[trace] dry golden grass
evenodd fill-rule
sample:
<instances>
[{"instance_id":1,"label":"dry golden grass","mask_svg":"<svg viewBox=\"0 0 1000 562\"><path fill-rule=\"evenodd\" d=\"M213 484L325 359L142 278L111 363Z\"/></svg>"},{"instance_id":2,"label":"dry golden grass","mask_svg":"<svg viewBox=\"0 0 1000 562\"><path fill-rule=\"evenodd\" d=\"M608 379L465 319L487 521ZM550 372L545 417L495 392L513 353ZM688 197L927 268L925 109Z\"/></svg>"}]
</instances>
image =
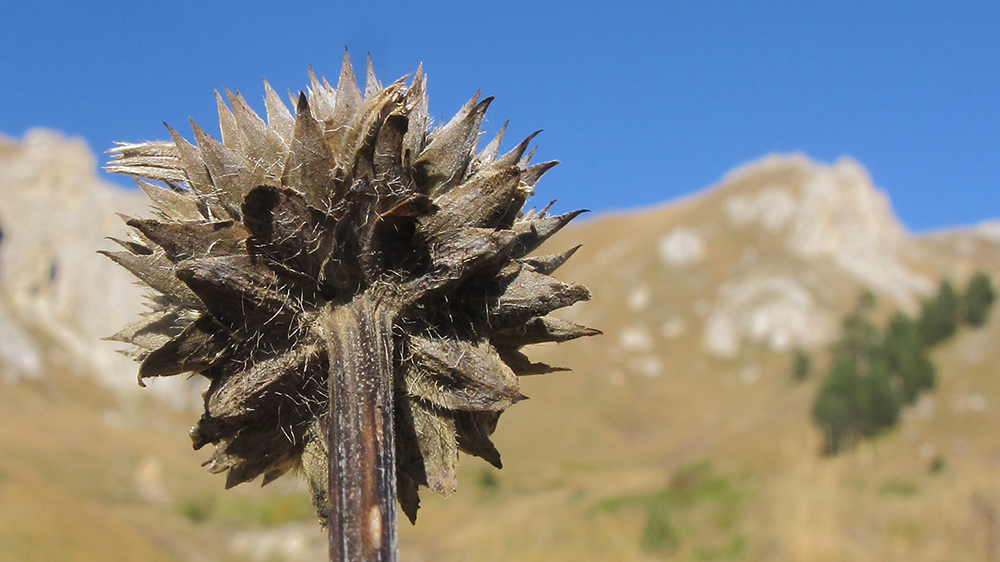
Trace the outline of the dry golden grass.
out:
<instances>
[{"instance_id":1,"label":"dry golden grass","mask_svg":"<svg viewBox=\"0 0 1000 562\"><path fill-rule=\"evenodd\" d=\"M997 347L975 368L962 368L953 355L974 332L965 331L935 354L941 369L933 413L924 418L911 410L897 428L836 458L819 456L820 440L808 417L816 381L794 386L778 355L757 385L746 391L709 380L717 377L680 374L653 381L632 380L615 388L592 372L577 373L526 385L532 401L510 410L497 438L507 467L495 475L497 485L480 483L490 469L472 459L465 460L459 493L448 499L427 498L417 527L403 527L403 560L693 560L884 561L993 560L1000 540L996 511L1000 508L998 413L994 404L1000 404ZM649 509L634 498L656 493L670 483L670 475L698 460L712 461L713 472L740 493L733 526L720 531L711 519L679 507L674 517L680 530L676 546L661 553L643 551L642 540ZM950 397L969 392L983 394L991 406L980 412L955 413ZM943 470L930 473L931 459L919 453L929 442L945 461ZM725 412L716 423L704 423L708 412ZM991 340L1000 329L996 320L987 327ZM726 553L724 546L737 539L743 546ZM704 503L709 513L721 505L708 498ZM602 509L609 501L623 504L614 510Z\"/></svg>"},{"instance_id":2,"label":"dry golden grass","mask_svg":"<svg viewBox=\"0 0 1000 562\"><path fill-rule=\"evenodd\" d=\"M462 456L458 491L446 500L425 491L417 525L401 524L401 559L408 562L733 560L762 561L991 561L1000 559L1000 313L982 331L965 330L933 352L939 368L939 386L920 404L907 410L898 427L835 458L819 456L820 437L809 419L818 376L798 385L791 378L791 355L748 344L734 360L704 356L697 326L677 338L655 340L663 370L654 378L629 373L632 356L617 345L618 334L631 323L643 323L656 334L664 317L679 312L691 315L697 301L712 298L715 284L730 274L747 240L721 230L702 270L667 273L656 262L655 236L683 220L697 222L718 199L707 207L692 200L648 213L607 217L564 233L547 246L553 252L583 241L585 246L558 274L591 287L596 299L572 312L578 321L606 330L606 337L532 350L532 359L573 367L574 371L524 379L523 392L532 398L505 412L495 438L506 468L498 472L477 458ZM187 433L197 414L172 412L151 399L157 387L122 405L81 378L61 371L43 382L5 386L0 393L0 560L245 560L229 547L234 532L272 528L300 517L288 494L306 494L284 478L262 490L245 485L230 491L198 465L208 453L191 451ZM926 246L926 275L945 274L935 260L949 251L951 242L938 237ZM654 291L649 309L627 314L628 292L640 282ZM859 288L847 282L819 299L847 311ZM803 265L781 257L767 265L779 272ZM976 255L993 274L1000 279L1000 260ZM753 241L764 249L781 241L762 235ZM817 276L841 275L820 263ZM929 470L936 454L944 460L942 470ZM757 368L752 381L740 376L749 365ZM823 357L816 357L814 373L823 372ZM691 466L703 471L691 481Z\"/></svg>"}]
</instances>

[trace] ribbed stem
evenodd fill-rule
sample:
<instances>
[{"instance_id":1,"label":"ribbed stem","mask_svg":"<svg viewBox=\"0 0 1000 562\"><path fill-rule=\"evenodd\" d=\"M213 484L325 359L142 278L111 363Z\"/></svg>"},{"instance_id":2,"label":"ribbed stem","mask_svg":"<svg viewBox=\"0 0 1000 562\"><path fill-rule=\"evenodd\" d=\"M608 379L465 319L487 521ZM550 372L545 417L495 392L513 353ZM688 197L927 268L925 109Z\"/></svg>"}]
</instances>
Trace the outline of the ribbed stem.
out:
<instances>
[{"instance_id":1,"label":"ribbed stem","mask_svg":"<svg viewBox=\"0 0 1000 562\"><path fill-rule=\"evenodd\" d=\"M389 308L368 295L361 295L348 304L332 307L325 312L322 324L330 359L329 388L331 415L328 432L329 454L329 542L331 560L337 562L395 562L397 558L397 535L395 461L393 418L392 319Z\"/></svg>"}]
</instances>

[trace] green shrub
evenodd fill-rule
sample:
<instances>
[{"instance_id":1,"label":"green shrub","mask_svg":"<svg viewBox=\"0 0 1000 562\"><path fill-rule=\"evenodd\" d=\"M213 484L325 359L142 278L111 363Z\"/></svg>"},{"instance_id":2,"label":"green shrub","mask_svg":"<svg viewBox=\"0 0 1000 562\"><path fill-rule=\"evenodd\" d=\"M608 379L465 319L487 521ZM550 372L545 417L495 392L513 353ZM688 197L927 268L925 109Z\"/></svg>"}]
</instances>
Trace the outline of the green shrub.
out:
<instances>
[{"instance_id":1,"label":"green shrub","mask_svg":"<svg viewBox=\"0 0 1000 562\"><path fill-rule=\"evenodd\" d=\"M498 477L497 479L496 471L490 468L483 468L480 474L479 483L480 488L487 491L494 491L498 489L500 484Z\"/></svg>"},{"instance_id":2,"label":"green shrub","mask_svg":"<svg viewBox=\"0 0 1000 562\"><path fill-rule=\"evenodd\" d=\"M740 533L741 504L749 492L740 488L745 479L734 479L714 473L710 462L700 462L682 467L673 474L666 486L643 493L607 498L595 504L595 510L612 515L622 509L639 508L646 517L639 540L642 550L655 557L670 557L683 548L693 547L696 559L731 559L740 555L747 543ZM698 552L705 553L709 558L699 557ZM714 525L706 524L713 520Z\"/></svg>"},{"instance_id":3,"label":"green shrub","mask_svg":"<svg viewBox=\"0 0 1000 562\"><path fill-rule=\"evenodd\" d=\"M910 496L914 495L920 490L917 484L911 481L905 480L887 480L880 485L877 492L881 495L887 495Z\"/></svg>"},{"instance_id":4,"label":"green shrub","mask_svg":"<svg viewBox=\"0 0 1000 562\"><path fill-rule=\"evenodd\" d=\"M649 507L641 538L641 546L644 551L651 553L668 553L678 545L678 536L671 522L670 509L669 503L665 501L656 501Z\"/></svg>"},{"instance_id":5,"label":"green shrub","mask_svg":"<svg viewBox=\"0 0 1000 562\"><path fill-rule=\"evenodd\" d=\"M825 438L825 452L829 454L837 454L859 434L864 416L862 398L862 381L857 368L857 364L849 358L843 357L836 361L833 367L824 379L813 408L813 418L824 432Z\"/></svg>"},{"instance_id":6,"label":"green shrub","mask_svg":"<svg viewBox=\"0 0 1000 562\"><path fill-rule=\"evenodd\" d=\"M898 421L900 410L900 404L896 393L890 381L889 374L883 360L877 360L871 362L868 374L862 380L861 397L864 415L861 430L862 435L870 436L891 427Z\"/></svg>"},{"instance_id":7,"label":"green shrub","mask_svg":"<svg viewBox=\"0 0 1000 562\"><path fill-rule=\"evenodd\" d=\"M900 401L904 404L910 404L914 402L921 391L933 388L935 384L935 370L933 364L927 357L920 330L916 322L902 313L897 313L891 320L886 335L884 344L885 356L890 373L899 379Z\"/></svg>"},{"instance_id":8,"label":"green shrub","mask_svg":"<svg viewBox=\"0 0 1000 562\"><path fill-rule=\"evenodd\" d=\"M929 464L928 469L929 474L933 475L941 473L944 470L946 463L944 456L939 453L939 454L934 455Z\"/></svg>"},{"instance_id":9,"label":"green shrub","mask_svg":"<svg viewBox=\"0 0 1000 562\"><path fill-rule=\"evenodd\" d=\"M931 347L953 335L957 327L960 309L960 301L951 282L947 280L942 280L937 294L934 298L926 300L922 303L919 327L925 347Z\"/></svg>"},{"instance_id":10,"label":"green shrub","mask_svg":"<svg viewBox=\"0 0 1000 562\"><path fill-rule=\"evenodd\" d=\"M314 509L308 497L303 494L289 494L263 498L241 495L231 495L222 497L211 495L186 498L179 503L177 508L181 515L195 523L201 523L209 521L240 527L255 526L278 526L291 521L306 521L315 517Z\"/></svg>"},{"instance_id":11,"label":"green shrub","mask_svg":"<svg viewBox=\"0 0 1000 562\"><path fill-rule=\"evenodd\" d=\"M811 370L811 357L805 350L800 347L796 347L794 354L793 365L793 376L794 380L801 382L807 379Z\"/></svg>"},{"instance_id":12,"label":"green shrub","mask_svg":"<svg viewBox=\"0 0 1000 562\"><path fill-rule=\"evenodd\" d=\"M997 297L990 277L982 271L977 271L971 278L963 296L964 314L964 321L975 327L980 327L986 322L992 305Z\"/></svg>"},{"instance_id":13,"label":"green shrub","mask_svg":"<svg viewBox=\"0 0 1000 562\"><path fill-rule=\"evenodd\" d=\"M177 508L180 514L187 519L195 523L202 523L206 521L214 515L218 503L216 496L198 496L184 499L178 503Z\"/></svg>"},{"instance_id":14,"label":"green shrub","mask_svg":"<svg viewBox=\"0 0 1000 562\"><path fill-rule=\"evenodd\" d=\"M891 318L884 334L870 321L869 315L875 304L874 296L868 291L862 293L855 308L843 321L841 336L832 348L834 361L817 394L813 410L813 419L825 434L824 453L837 454L859 437L871 436L893 426L899 419L901 407L915 402L920 392L935 387L936 369L926 353L929 348L954 334L959 318L983 321L995 296L989 276L977 272L960 300L949 280L943 280L935 297L922 302L920 319L915 321L899 311Z\"/></svg>"}]
</instances>

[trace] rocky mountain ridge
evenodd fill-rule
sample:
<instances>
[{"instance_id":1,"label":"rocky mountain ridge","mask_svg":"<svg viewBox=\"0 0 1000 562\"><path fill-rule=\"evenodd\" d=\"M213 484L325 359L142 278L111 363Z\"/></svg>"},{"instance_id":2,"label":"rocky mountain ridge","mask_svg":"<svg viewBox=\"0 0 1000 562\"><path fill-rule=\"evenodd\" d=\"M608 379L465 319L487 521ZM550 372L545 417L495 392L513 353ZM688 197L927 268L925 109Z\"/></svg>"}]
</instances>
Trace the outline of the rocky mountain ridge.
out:
<instances>
[{"instance_id":1,"label":"rocky mountain ridge","mask_svg":"<svg viewBox=\"0 0 1000 562\"><path fill-rule=\"evenodd\" d=\"M671 559L689 559L742 543L746 560L938 560L978 553L978 532L1000 537L1000 527L980 515L1000 508L1000 489L995 486L1000 395L997 352L1000 317L936 351L941 385L905 412L899 430L848 455L822 459L809 414L818 379L792 382L789 351L800 345L820 356L863 286L875 290L885 313L897 307L913 311L943 276L961 283L978 268L1000 279L1000 221L917 236L906 231L860 164L846 158L827 165L800 155L775 155L741 166L704 191L654 208L595 216L565 228L540 251L545 254L584 245L556 275L591 287L595 300L570 307L565 314L606 334L572 346L544 345L528 351L533 360L571 367L574 372L522 379L523 391L533 399L510 410L494 438L504 453L504 471L463 460L463 488L447 500L428 498L418 526L400 528L403 560L649 560L642 543L644 506L691 463L711 462L744 503L728 528L715 528L709 519L687 529ZM325 539L312 522L307 498L292 479L223 491L221 481L198 466L205 454L191 450L186 431L197 415L180 407L196 401L199 389L183 381L156 380L152 388L138 393L135 363L115 352L119 345L100 340L143 312L143 295L125 272L95 253L126 232L117 212L148 217L146 196L98 180L94 156L82 141L36 130L21 140L0 139L0 372L7 390L0 396L0 560L174 560L323 560ZM938 453L948 458L944 476L927 476L926 463ZM884 481L894 490L919 489L903 499L883 495ZM678 525L698 514L670 513ZM300 518L293 509L297 497L307 506ZM98 386L67 372L91 376ZM70 530L54 541L53 529Z\"/></svg>"},{"instance_id":2,"label":"rocky mountain ridge","mask_svg":"<svg viewBox=\"0 0 1000 562\"><path fill-rule=\"evenodd\" d=\"M610 355L631 356L632 371L652 376L664 359L653 351L671 347L671 340L687 338L681 347L697 346L712 356L736 360L747 345L759 344L777 353L798 346L815 351L834 341L841 318L865 287L880 295L886 307L916 313L920 302L946 277L961 283L978 267L996 272L1000 247L995 236L996 222L922 236L910 234L894 215L887 195L875 187L862 166L846 156L832 164L817 163L800 154L768 156L734 170L705 191L653 209L597 217L564 233L552 243L584 242L577 259L565 265L564 277L587 283L602 302L579 308L577 320L602 327L618 349Z\"/></svg>"},{"instance_id":3,"label":"rocky mountain ridge","mask_svg":"<svg viewBox=\"0 0 1000 562\"><path fill-rule=\"evenodd\" d=\"M5 381L36 377L56 363L90 375L113 390L126 392L134 388L135 364L115 351L119 346L101 339L115 332L143 311L143 294L128 273L117 268L96 251L114 247L107 237L125 237L126 229L117 213L132 215L147 213L148 200L139 190L126 190L97 178L96 159L84 141L45 130L32 130L20 141L0 137L0 263L0 371ZM168 400L187 400L191 394L182 384L166 382Z\"/></svg>"},{"instance_id":4,"label":"rocky mountain ridge","mask_svg":"<svg viewBox=\"0 0 1000 562\"><path fill-rule=\"evenodd\" d=\"M747 343L758 342L778 352L797 346L815 350L833 341L841 315L861 287L867 287L911 313L942 277L966 278L976 267L995 268L1000 239L1000 221L918 237L908 233L892 212L891 203L860 164L846 157L832 164L819 164L800 154L771 155L734 169L706 191L652 209L594 217L558 236L549 247L574 240L585 242L582 251L565 266L564 278L586 282L594 290L595 302L570 312L585 323L610 328L617 355L632 355L632 370L653 377L663 368L653 351L662 342L696 334L699 348L717 357L736 358ZM95 251L113 246L106 238L126 232L116 214L143 215L149 206L142 192L120 188L97 178L95 158L83 141L36 129L19 141L0 138L0 359L6 381L43 373L46 361L61 360L85 369L107 385L123 391L132 388L133 362L115 353L115 344L99 341L141 313L143 296L126 272L111 266ZM182 402L194 393L179 382L157 381L158 386L179 386L160 392ZM617 310L628 311L624 326L606 316ZM52 343L61 353L42 353L43 339Z\"/></svg>"}]
</instances>

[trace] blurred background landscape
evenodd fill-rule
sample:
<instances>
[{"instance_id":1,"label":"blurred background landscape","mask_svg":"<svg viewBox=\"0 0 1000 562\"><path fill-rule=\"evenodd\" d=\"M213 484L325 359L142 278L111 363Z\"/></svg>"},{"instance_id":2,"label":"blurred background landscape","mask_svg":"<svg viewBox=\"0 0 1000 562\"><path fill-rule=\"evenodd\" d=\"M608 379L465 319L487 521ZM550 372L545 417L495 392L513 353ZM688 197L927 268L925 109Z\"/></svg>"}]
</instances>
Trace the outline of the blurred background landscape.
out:
<instances>
[{"instance_id":1,"label":"blurred background landscape","mask_svg":"<svg viewBox=\"0 0 1000 562\"><path fill-rule=\"evenodd\" d=\"M860 293L872 292L871 325L882 325L897 310L918 318L945 278L962 290L976 270L1000 278L1000 221L915 235L905 229L861 165L848 158L824 164L796 154L767 156L728 173L718 184L685 199L643 210L597 215L558 234L541 252L584 245L558 276L588 284L596 298L563 314L605 332L599 339L534 348L531 359L574 368L572 372L522 379L529 400L508 411L494 436L506 467L500 472L474 456L461 459L459 492L446 499L426 494L417 526L402 523L403 560L867 560L989 560L997 554L1000 450L1000 315L992 314L979 328L959 323L955 334L930 349L936 383L903 408L898 422L867 439L861 433L837 455L824 455L824 433L813 420L814 403ZM322 560L326 542L313 519L304 484L287 477L262 489L246 485L224 493L222 482L199 467L207 455L192 450L186 433L197 417L200 380L158 379L142 392L134 385L135 365L100 339L143 311L141 290L94 252L125 231L115 212L144 213L144 195L100 181L85 143L38 129L0 146L0 214L4 233L0 248L0 505L0 560ZM796 374L796 356L810 356L810 367Z\"/></svg>"},{"instance_id":2,"label":"blurred background landscape","mask_svg":"<svg viewBox=\"0 0 1000 562\"><path fill-rule=\"evenodd\" d=\"M558 198L556 209L593 208L538 250L547 253L584 245L555 276L589 286L595 299L563 311L562 317L604 330L602 337L530 349L530 358L573 370L521 380L528 400L508 410L494 435L505 469L462 455L458 491L447 499L425 492L417 525L400 524L402 561L582 560L991 561L1000 557L1000 312L970 322L970 279L1000 280L1000 55L996 8L899 5L804 9L775 2L738 10L723 5L627 2L616 8L516 3L507 11L442 2L417 15L392 2L359 8L318 2L299 12L224 2L208 7L125 4L42 4L0 7L11 32L0 36L0 173L0 561L323 561L327 544L314 519L304 483L287 476L261 489L249 483L225 492L223 480L200 467L210 452L192 450L188 434L201 406L199 380L158 379L142 390L135 385L136 366L105 338L143 312L143 294L128 274L97 253L126 231L117 214L149 215L146 196L100 170L112 141L164 138L163 119L178 127L189 114L213 132L212 89L239 88L253 106L262 107L261 73L281 92L306 86L306 65L334 77L347 43L360 73L367 49L383 82L412 71L422 59L429 72L432 115L450 115L477 88L498 97L486 126L493 133L510 116L509 139L545 126L539 154L564 161L540 182L534 205ZM941 283L954 288L950 330L935 336L948 296ZM889 343L916 338L912 370ZM927 361L931 379L911 379Z\"/></svg>"}]
</instances>

